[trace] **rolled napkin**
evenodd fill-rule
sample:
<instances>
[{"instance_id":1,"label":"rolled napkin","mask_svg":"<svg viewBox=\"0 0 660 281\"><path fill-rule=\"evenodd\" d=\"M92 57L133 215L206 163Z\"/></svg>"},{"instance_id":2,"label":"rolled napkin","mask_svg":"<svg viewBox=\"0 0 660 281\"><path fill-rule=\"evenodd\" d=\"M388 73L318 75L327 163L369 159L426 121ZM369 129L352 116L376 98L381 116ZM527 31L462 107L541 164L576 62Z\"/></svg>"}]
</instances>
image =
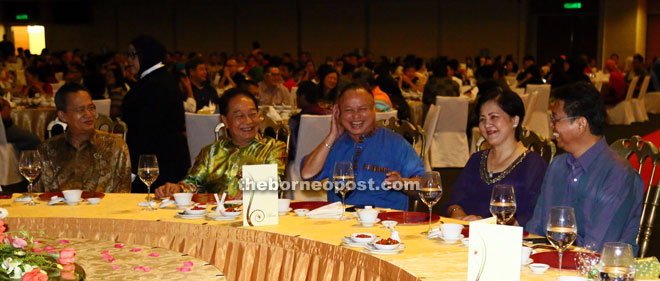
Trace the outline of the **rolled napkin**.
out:
<instances>
[{"instance_id":1,"label":"rolled napkin","mask_svg":"<svg viewBox=\"0 0 660 281\"><path fill-rule=\"evenodd\" d=\"M272 106L268 106L268 111L267 109L266 115L270 118L275 121L282 121L282 118L275 108Z\"/></svg>"},{"instance_id":2,"label":"rolled napkin","mask_svg":"<svg viewBox=\"0 0 660 281\"><path fill-rule=\"evenodd\" d=\"M335 219L340 217L342 213L342 205L340 202L336 202L318 208L311 211L307 213L307 217L312 219L331 218Z\"/></svg>"}]
</instances>

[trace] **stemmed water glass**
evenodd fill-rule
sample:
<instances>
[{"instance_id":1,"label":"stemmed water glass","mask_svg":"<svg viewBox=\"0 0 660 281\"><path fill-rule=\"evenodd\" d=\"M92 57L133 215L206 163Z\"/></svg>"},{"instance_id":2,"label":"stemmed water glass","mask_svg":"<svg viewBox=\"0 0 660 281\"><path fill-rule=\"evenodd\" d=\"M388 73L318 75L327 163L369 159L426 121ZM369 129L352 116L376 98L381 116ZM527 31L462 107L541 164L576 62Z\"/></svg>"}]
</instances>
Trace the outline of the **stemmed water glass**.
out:
<instances>
[{"instance_id":1,"label":"stemmed water glass","mask_svg":"<svg viewBox=\"0 0 660 281\"><path fill-rule=\"evenodd\" d=\"M421 201L429 207L429 226L427 232L422 232L422 234L427 234L431 232L432 216L432 208L441 198L443 192L441 178L440 173L436 171L432 171L424 174L421 179L420 186L418 190L418 195Z\"/></svg>"},{"instance_id":2,"label":"stemmed water glass","mask_svg":"<svg viewBox=\"0 0 660 281\"><path fill-rule=\"evenodd\" d=\"M27 197L29 197L29 201L25 205L36 205L40 203L35 202L33 198L33 183L36 178L40 175L41 171L41 164L40 155L37 150L28 150L22 152L21 157L19 163L19 170L22 176L26 178L29 181Z\"/></svg>"},{"instance_id":3,"label":"stemmed water glass","mask_svg":"<svg viewBox=\"0 0 660 281\"><path fill-rule=\"evenodd\" d=\"M155 210L152 206L151 200L150 189L151 185L155 182L159 175L159 170L158 163L156 155L140 155L139 159L138 168L138 176L147 187L148 192L147 197L147 206L145 210L151 211Z\"/></svg>"},{"instance_id":4,"label":"stemmed water glass","mask_svg":"<svg viewBox=\"0 0 660 281\"><path fill-rule=\"evenodd\" d=\"M353 167L351 162L345 162L341 161L335 163L333 173L333 184L336 191L341 195L342 201L342 214L339 220L345 220L349 219L345 216L345 198L348 193L352 190L355 184L355 179Z\"/></svg>"},{"instance_id":5,"label":"stemmed water glass","mask_svg":"<svg viewBox=\"0 0 660 281\"><path fill-rule=\"evenodd\" d=\"M554 206L551 210L546 227L546 237L554 248L558 250L559 264L559 275L561 276L563 252L574 243L577 237L577 225L574 210L572 207L560 206Z\"/></svg>"},{"instance_id":6,"label":"stemmed water glass","mask_svg":"<svg viewBox=\"0 0 660 281\"><path fill-rule=\"evenodd\" d=\"M495 185L492 190L491 197L490 206L489 210L492 215L497 217L497 224L503 225L513 217L515 213L517 208L514 190L513 186L509 185L505 185Z\"/></svg>"},{"instance_id":7,"label":"stemmed water glass","mask_svg":"<svg viewBox=\"0 0 660 281\"><path fill-rule=\"evenodd\" d=\"M604 244L600 262L600 280L604 281L615 280L635 280L635 273L633 251L631 244L616 242L609 242Z\"/></svg>"}]
</instances>

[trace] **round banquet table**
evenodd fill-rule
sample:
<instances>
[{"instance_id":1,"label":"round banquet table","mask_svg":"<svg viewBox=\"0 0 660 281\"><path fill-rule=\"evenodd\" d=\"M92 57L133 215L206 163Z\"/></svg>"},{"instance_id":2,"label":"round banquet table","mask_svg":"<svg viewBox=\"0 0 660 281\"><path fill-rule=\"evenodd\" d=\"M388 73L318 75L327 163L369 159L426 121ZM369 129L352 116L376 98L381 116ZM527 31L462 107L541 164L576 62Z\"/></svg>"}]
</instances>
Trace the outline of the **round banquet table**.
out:
<instances>
[{"instance_id":1,"label":"round banquet table","mask_svg":"<svg viewBox=\"0 0 660 281\"><path fill-rule=\"evenodd\" d=\"M12 199L0 199L0 207L8 209L9 215L4 222L13 230L21 229L44 232L48 237L65 237L122 243L164 248L197 258L215 266L230 280L358 280L362 281L379 280L467 280L467 248L458 244L446 245L437 240L429 240L420 234L428 225L396 226L407 249L398 254L387 256L373 255L340 246L342 237L358 232L367 232L389 238L389 231L379 225L369 228L361 227L356 220L340 221L329 219L310 219L292 214L280 217L278 225L243 228L241 220L227 221L186 220L173 217L179 211L172 207L151 211L144 211L136 204L145 199L145 194L107 194L98 206L85 203L75 206L60 205L48 206L42 201L38 206L27 206ZM559 271L551 270L542 275L533 274L529 268L523 267L520 280L556 280ZM576 275L575 271L564 270L562 275ZM443 222L459 222L444 217ZM172 274L172 280L180 280ZM14 198L21 196L15 193Z\"/></svg>"},{"instance_id":2,"label":"round banquet table","mask_svg":"<svg viewBox=\"0 0 660 281\"><path fill-rule=\"evenodd\" d=\"M32 108L12 109L11 117L15 125L22 129L26 130L34 134L39 137L42 141L45 139L46 129L48 123L55 119L57 110L53 107L41 107L37 108Z\"/></svg>"}]
</instances>

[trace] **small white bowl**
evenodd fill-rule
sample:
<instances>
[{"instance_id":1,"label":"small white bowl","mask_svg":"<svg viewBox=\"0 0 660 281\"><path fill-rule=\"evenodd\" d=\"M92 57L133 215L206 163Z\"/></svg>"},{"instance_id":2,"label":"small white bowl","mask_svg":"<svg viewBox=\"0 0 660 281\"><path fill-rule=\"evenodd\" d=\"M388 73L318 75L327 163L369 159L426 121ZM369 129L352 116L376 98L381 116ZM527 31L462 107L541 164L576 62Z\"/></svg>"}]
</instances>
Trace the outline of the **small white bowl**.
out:
<instances>
[{"instance_id":1,"label":"small white bowl","mask_svg":"<svg viewBox=\"0 0 660 281\"><path fill-rule=\"evenodd\" d=\"M380 222L380 219L377 218L376 220L367 222L362 220L358 218L357 221L364 227L373 227L376 223Z\"/></svg>"},{"instance_id":2,"label":"small white bowl","mask_svg":"<svg viewBox=\"0 0 660 281\"><path fill-rule=\"evenodd\" d=\"M549 268L549 265L547 264L537 263L533 263L529 265L529 267L532 271L533 273L538 274L542 274L546 272Z\"/></svg>"},{"instance_id":3,"label":"small white bowl","mask_svg":"<svg viewBox=\"0 0 660 281\"><path fill-rule=\"evenodd\" d=\"M376 239L376 235L368 233L356 233L351 235L351 240L355 242L356 243L371 243ZM359 235L367 235L370 237L366 238L360 238L356 237Z\"/></svg>"},{"instance_id":4,"label":"small white bowl","mask_svg":"<svg viewBox=\"0 0 660 281\"><path fill-rule=\"evenodd\" d=\"M308 213L309 213L310 210L308 209L295 209L294 212L299 216L304 216Z\"/></svg>"},{"instance_id":5,"label":"small white bowl","mask_svg":"<svg viewBox=\"0 0 660 281\"><path fill-rule=\"evenodd\" d=\"M87 201L92 205L96 205L100 203L101 199L102 198L88 198Z\"/></svg>"},{"instance_id":6,"label":"small white bowl","mask_svg":"<svg viewBox=\"0 0 660 281\"><path fill-rule=\"evenodd\" d=\"M384 227L388 228L396 226L398 223L397 221L391 220L383 220L385 221L381 221L381 223Z\"/></svg>"},{"instance_id":7,"label":"small white bowl","mask_svg":"<svg viewBox=\"0 0 660 281\"><path fill-rule=\"evenodd\" d=\"M185 210L185 214L188 215L201 215L206 213L206 209L198 210L194 210L191 208L186 208Z\"/></svg>"},{"instance_id":8,"label":"small white bowl","mask_svg":"<svg viewBox=\"0 0 660 281\"><path fill-rule=\"evenodd\" d=\"M469 238L465 238L461 239L462 244L466 247L469 247Z\"/></svg>"},{"instance_id":9,"label":"small white bowl","mask_svg":"<svg viewBox=\"0 0 660 281\"><path fill-rule=\"evenodd\" d=\"M240 215L241 215L241 211L231 212L227 212L223 210L221 210L222 215L226 217L236 217Z\"/></svg>"},{"instance_id":10,"label":"small white bowl","mask_svg":"<svg viewBox=\"0 0 660 281\"><path fill-rule=\"evenodd\" d=\"M67 200L64 201L67 205L72 206L78 205L78 203L82 200L74 201L65 201Z\"/></svg>"},{"instance_id":11,"label":"small white bowl","mask_svg":"<svg viewBox=\"0 0 660 281\"><path fill-rule=\"evenodd\" d=\"M375 242L374 242L370 244L372 245L379 250L393 250L399 247L401 243L399 243L391 245L386 245L378 244Z\"/></svg>"}]
</instances>

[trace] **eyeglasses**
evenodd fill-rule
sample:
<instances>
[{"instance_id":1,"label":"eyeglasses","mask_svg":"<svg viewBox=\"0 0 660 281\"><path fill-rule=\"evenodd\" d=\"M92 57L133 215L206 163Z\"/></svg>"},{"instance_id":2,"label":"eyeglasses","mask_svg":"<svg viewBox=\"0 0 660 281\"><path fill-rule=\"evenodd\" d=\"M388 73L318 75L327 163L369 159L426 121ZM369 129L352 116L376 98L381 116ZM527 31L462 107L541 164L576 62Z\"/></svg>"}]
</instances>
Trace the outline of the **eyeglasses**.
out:
<instances>
[{"instance_id":1,"label":"eyeglasses","mask_svg":"<svg viewBox=\"0 0 660 281\"><path fill-rule=\"evenodd\" d=\"M73 109L67 111L73 112L78 114L82 114L86 111L88 111L92 113L96 113L96 106L93 104L86 106L80 106Z\"/></svg>"},{"instance_id":2,"label":"eyeglasses","mask_svg":"<svg viewBox=\"0 0 660 281\"><path fill-rule=\"evenodd\" d=\"M551 124L554 125L559 122L565 120L573 120L578 118L581 116L572 116L563 118L555 119L550 113L548 116Z\"/></svg>"}]
</instances>

